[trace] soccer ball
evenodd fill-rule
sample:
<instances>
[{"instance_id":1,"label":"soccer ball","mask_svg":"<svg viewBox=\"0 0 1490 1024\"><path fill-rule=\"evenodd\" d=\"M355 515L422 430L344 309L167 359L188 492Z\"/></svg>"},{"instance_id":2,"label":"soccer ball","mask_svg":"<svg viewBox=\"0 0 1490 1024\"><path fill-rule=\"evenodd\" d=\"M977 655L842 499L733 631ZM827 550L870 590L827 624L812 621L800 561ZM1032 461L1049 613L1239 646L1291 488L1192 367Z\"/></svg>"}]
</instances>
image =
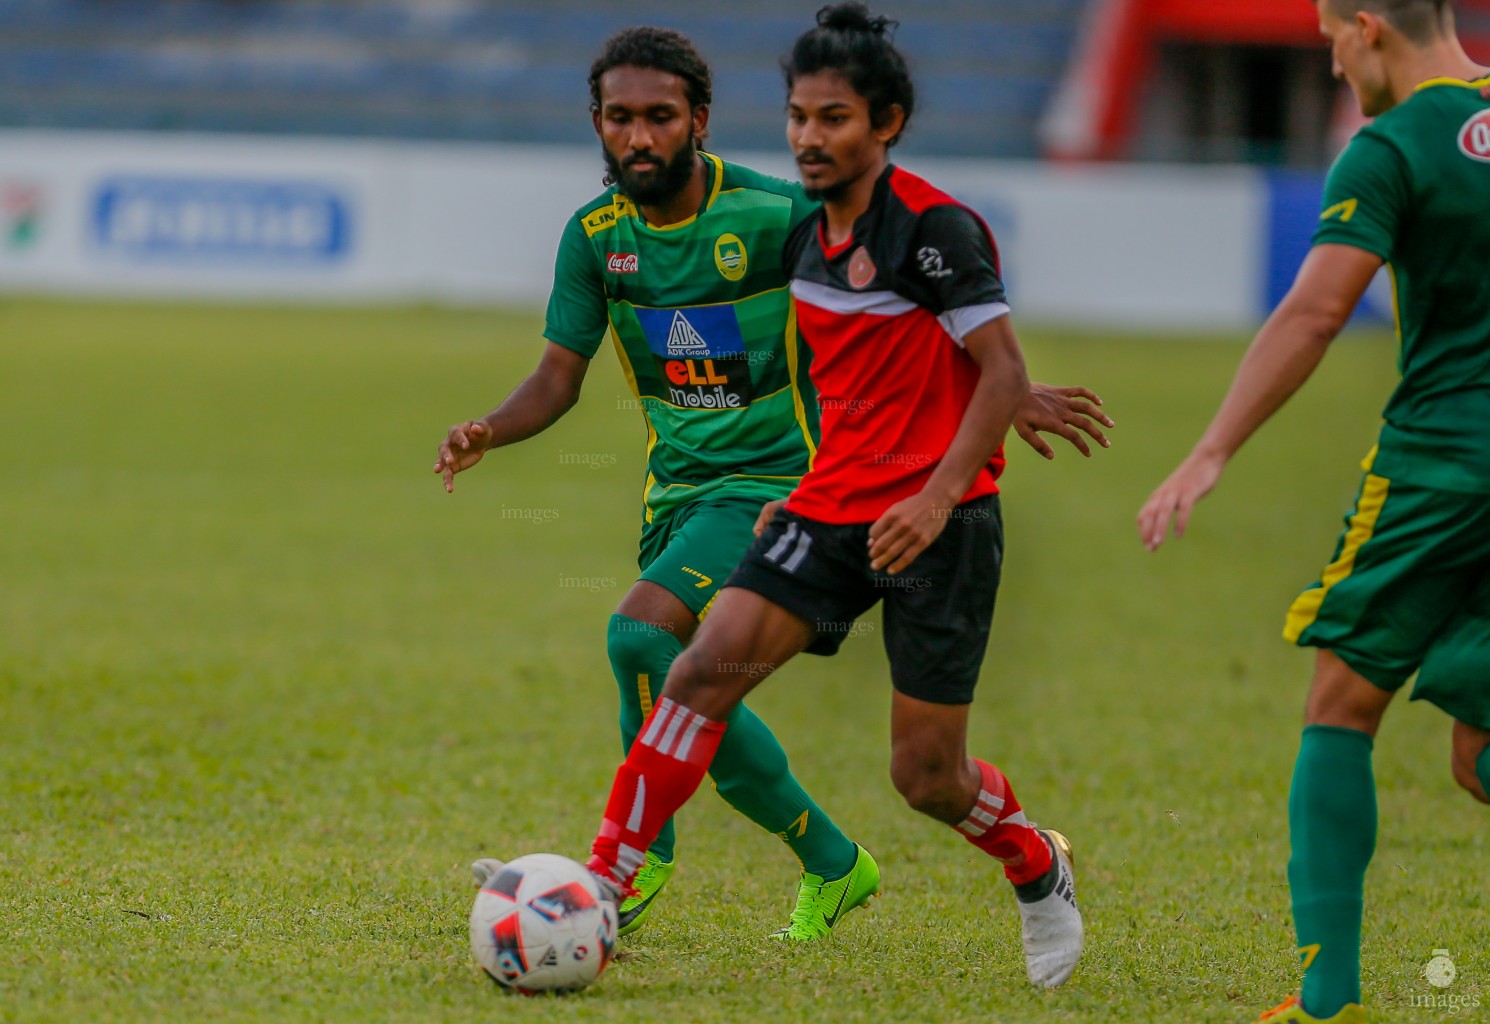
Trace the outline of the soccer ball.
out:
<instances>
[{"instance_id":1,"label":"soccer ball","mask_svg":"<svg viewBox=\"0 0 1490 1024\"><path fill-rule=\"evenodd\" d=\"M531 854L512 861L486 883L475 900L470 919L471 948L478 963L498 985L528 995L544 992L570 992L580 990L596 979L613 956L617 926L617 912L614 903L604 898L593 875L583 865L554 854Z\"/></svg>"}]
</instances>

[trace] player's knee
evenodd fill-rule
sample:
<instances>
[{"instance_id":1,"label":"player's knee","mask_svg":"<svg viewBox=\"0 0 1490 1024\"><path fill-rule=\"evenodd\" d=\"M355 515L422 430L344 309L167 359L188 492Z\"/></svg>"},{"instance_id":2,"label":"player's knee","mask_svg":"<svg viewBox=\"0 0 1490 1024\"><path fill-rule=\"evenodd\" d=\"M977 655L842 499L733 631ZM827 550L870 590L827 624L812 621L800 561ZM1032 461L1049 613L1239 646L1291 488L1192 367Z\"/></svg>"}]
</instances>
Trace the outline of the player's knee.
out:
<instances>
[{"instance_id":1,"label":"player's knee","mask_svg":"<svg viewBox=\"0 0 1490 1024\"><path fill-rule=\"evenodd\" d=\"M1320 725L1355 730L1375 737L1385 712L1392 699L1392 692L1376 686L1351 668L1335 654L1322 651L1306 707L1305 719L1306 725Z\"/></svg>"},{"instance_id":2,"label":"player's knee","mask_svg":"<svg viewBox=\"0 0 1490 1024\"><path fill-rule=\"evenodd\" d=\"M607 655L617 673L631 678L644 673L654 673L657 667L677 645L676 639L660 626L621 615L612 615L607 630Z\"/></svg>"},{"instance_id":3,"label":"player's knee","mask_svg":"<svg viewBox=\"0 0 1490 1024\"><path fill-rule=\"evenodd\" d=\"M1451 769L1455 781L1477 801L1486 804L1490 804L1490 796L1486 792L1477 772L1477 756L1473 756L1456 746L1451 759Z\"/></svg>"}]
</instances>

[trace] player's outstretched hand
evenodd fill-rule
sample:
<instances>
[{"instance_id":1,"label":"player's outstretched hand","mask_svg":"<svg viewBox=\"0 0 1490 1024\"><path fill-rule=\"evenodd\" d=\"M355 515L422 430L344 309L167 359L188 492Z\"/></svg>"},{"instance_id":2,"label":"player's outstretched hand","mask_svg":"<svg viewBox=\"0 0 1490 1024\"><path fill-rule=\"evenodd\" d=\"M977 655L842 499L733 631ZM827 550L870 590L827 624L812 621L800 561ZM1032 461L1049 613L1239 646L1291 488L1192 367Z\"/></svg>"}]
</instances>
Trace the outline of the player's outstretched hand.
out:
<instances>
[{"instance_id":1,"label":"player's outstretched hand","mask_svg":"<svg viewBox=\"0 0 1490 1024\"><path fill-rule=\"evenodd\" d=\"M449 430L446 439L440 444L434 472L442 475L447 493L453 493L453 482L455 474L470 468L480 461L491 441L492 435L491 428L482 420L454 424Z\"/></svg>"},{"instance_id":2,"label":"player's outstretched hand","mask_svg":"<svg viewBox=\"0 0 1490 1024\"><path fill-rule=\"evenodd\" d=\"M869 553L872 570L883 570L893 575L905 570L944 530L953 509L931 498L923 492L897 502L884 512L869 530Z\"/></svg>"},{"instance_id":3,"label":"player's outstretched hand","mask_svg":"<svg viewBox=\"0 0 1490 1024\"><path fill-rule=\"evenodd\" d=\"M1167 537L1172 520L1176 537L1184 536L1194 505L1213 489L1219 479L1225 464L1225 459L1191 454L1150 497L1138 514L1138 527L1141 540L1150 551L1156 551Z\"/></svg>"},{"instance_id":4,"label":"player's outstretched hand","mask_svg":"<svg viewBox=\"0 0 1490 1024\"><path fill-rule=\"evenodd\" d=\"M762 508L753 528L754 535L759 537L775 517L777 513L786 503L787 499L783 498L767 502Z\"/></svg>"},{"instance_id":5,"label":"player's outstretched hand","mask_svg":"<svg viewBox=\"0 0 1490 1024\"><path fill-rule=\"evenodd\" d=\"M1112 444L1099 427L1113 428L1116 423L1098 408L1103 404L1101 398L1089 389L1082 387L1061 387L1032 383L1028 394L1016 413L1013 425L1018 435L1046 460L1053 459L1056 453L1040 434L1044 432L1058 435L1066 439L1085 457L1090 457L1091 451L1082 432L1105 448Z\"/></svg>"}]
</instances>

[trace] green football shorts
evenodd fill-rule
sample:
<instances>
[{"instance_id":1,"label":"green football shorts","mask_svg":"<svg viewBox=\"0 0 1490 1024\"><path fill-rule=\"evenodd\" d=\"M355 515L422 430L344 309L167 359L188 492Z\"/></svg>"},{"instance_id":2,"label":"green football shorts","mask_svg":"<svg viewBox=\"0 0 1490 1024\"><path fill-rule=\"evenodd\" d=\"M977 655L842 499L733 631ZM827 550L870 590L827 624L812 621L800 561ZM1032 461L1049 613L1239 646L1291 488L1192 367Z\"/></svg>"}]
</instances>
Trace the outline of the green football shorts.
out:
<instances>
[{"instance_id":1,"label":"green football shorts","mask_svg":"<svg viewBox=\"0 0 1490 1024\"><path fill-rule=\"evenodd\" d=\"M1391 481L1367 472L1332 561L1318 580L1295 600L1288 614L1284 637L1298 645L1330 649L1358 673L1385 690L1396 691L1417 671L1413 699L1427 699L1463 723L1490 730L1490 495L1459 493Z\"/></svg>"},{"instance_id":2,"label":"green football shorts","mask_svg":"<svg viewBox=\"0 0 1490 1024\"><path fill-rule=\"evenodd\" d=\"M670 514L656 518L643 529L639 554L640 578L659 585L675 595L700 619L754 539L753 528L764 503L759 497L729 498L723 496L683 504Z\"/></svg>"}]
</instances>

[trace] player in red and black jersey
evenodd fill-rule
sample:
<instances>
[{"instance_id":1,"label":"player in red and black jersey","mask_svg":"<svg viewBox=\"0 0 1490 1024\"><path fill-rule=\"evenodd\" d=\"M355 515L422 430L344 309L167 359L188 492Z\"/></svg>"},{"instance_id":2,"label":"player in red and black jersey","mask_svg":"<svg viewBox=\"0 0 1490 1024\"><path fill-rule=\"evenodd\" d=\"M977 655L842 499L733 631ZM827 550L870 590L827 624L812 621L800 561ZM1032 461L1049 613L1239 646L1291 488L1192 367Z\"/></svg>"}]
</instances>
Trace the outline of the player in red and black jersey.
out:
<instances>
[{"instance_id":1,"label":"player in red and black jersey","mask_svg":"<svg viewBox=\"0 0 1490 1024\"><path fill-rule=\"evenodd\" d=\"M853 183L859 193L849 204L832 202L839 185L808 190L828 201L789 236L783 265L794 268L792 286L800 328L814 350L813 376L823 411L823 435L833 441L819 450L812 472L789 498L789 511L826 523L874 522L888 506L922 491L958 430L980 378L980 365L966 348L966 336L1009 314L992 235L977 215L915 175L887 163L876 177L867 172ZM793 125L806 182L835 172L832 158L806 114L808 104L833 106L826 118L835 118L842 98L825 94L817 81L802 85L802 104L794 104ZM1004 462L1001 446L975 475L961 502L995 493ZM1017 352L1011 333L1001 346Z\"/></svg>"},{"instance_id":2,"label":"player in red and black jersey","mask_svg":"<svg viewBox=\"0 0 1490 1024\"><path fill-rule=\"evenodd\" d=\"M811 469L788 498L766 505L756 526L756 539L689 646L672 664L660 699L618 772L589 864L598 876L622 888L655 833L698 787L717 749L729 714L763 677L801 651L832 654L858 617L883 600L885 642L893 682L891 775L911 807L951 826L1003 865L1021 911L1028 976L1047 988L1069 979L1084 944L1068 843L1059 833L1033 827L1000 769L966 755L967 716L989 634L1004 545L997 480L1003 466L1002 441L1030 387L1005 300L993 236L974 213L887 159L914 106L913 84L886 31L893 25L853 2L820 10L817 27L802 36L784 63L789 91L789 136L807 187L825 206L796 229L785 248L800 329L813 354L811 373L822 407L821 440ZM848 885L830 918L857 905Z\"/></svg>"}]
</instances>

